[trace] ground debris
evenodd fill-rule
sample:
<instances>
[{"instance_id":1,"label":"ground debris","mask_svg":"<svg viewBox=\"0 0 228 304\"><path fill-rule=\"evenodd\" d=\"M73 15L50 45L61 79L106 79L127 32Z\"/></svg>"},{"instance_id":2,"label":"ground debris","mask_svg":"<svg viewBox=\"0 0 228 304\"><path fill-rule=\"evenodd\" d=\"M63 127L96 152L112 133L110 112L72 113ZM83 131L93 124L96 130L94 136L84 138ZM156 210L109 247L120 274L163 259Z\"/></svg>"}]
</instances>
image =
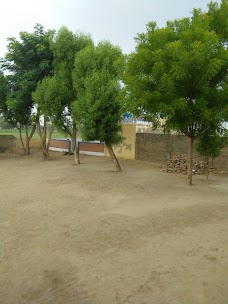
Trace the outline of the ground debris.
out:
<instances>
[{"instance_id":1,"label":"ground debris","mask_svg":"<svg viewBox=\"0 0 228 304\"><path fill-rule=\"evenodd\" d=\"M167 163L161 166L161 171L163 172L170 173L174 173L187 175L188 167L188 158L186 154L177 154L179 155L174 155L172 158L167 161ZM214 168L207 163L209 162L203 161L199 161L193 160L192 163L192 168L193 174L205 174L205 172L210 172L214 171Z\"/></svg>"}]
</instances>

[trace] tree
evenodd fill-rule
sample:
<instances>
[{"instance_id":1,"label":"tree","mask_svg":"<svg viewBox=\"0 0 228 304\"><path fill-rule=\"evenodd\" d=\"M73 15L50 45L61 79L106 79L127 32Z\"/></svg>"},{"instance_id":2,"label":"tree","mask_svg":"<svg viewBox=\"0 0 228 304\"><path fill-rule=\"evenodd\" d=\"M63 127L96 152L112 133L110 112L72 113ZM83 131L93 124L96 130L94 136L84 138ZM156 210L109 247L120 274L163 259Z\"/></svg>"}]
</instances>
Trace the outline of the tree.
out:
<instances>
[{"instance_id":1,"label":"tree","mask_svg":"<svg viewBox=\"0 0 228 304\"><path fill-rule=\"evenodd\" d=\"M1 100L5 101L6 100L7 90L6 92L7 88L7 82L6 78L1 70L0 71L0 100L3 101Z\"/></svg>"},{"instance_id":2,"label":"tree","mask_svg":"<svg viewBox=\"0 0 228 304\"><path fill-rule=\"evenodd\" d=\"M79 155L76 143L77 127L77 122L72 115L72 109L73 101L78 97L73 85L72 73L74 68L75 59L79 51L80 51L88 45L93 43L89 35L79 34L75 34L67 29L66 27L62 27L57 34L52 45L53 55L54 53L54 73L53 77L44 79L42 83L38 86L37 91L34 95L34 99L38 104L39 108L50 117L54 125L61 131L69 135L72 141L72 149L74 153L74 157L76 165L80 163ZM37 97L42 93L44 97Z\"/></svg>"},{"instance_id":3,"label":"tree","mask_svg":"<svg viewBox=\"0 0 228 304\"><path fill-rule=\"evenodd\" d=\"M41 127L40 119L37 120L36 125L36 129L41 139L43 156L44 160L49 160L49 150L51 138L54 128L53 123L48 131L48 123L51 119L51 114L49 106L54 100L58 102L59 94L59 89L61 90L58 83L55 83L55 78L49 76L44 78L42 82L39 82L37 86L36 91L32 93L32 97L36 105L37 109L38 117L43 119L43 126ZM48 133L48 139L46 138ZM63 95L65 93L62 91Z\"/></svg>"},{"instance_id":4,"label":"tree","mask_svg":"<svg viewBox=\"0 0 228 304\"><path fill-rule=\"evenodd\" d=\"M207 179L209 178L209 174L210 170L209 171L210 159L212 162L214 158L219 157L221 149L222 149L228 145L228 138L226 132L221 136L220 134L216 134L210 135L210 132L205 132L199 136L198 141L196 144L196 150L200 155L204 157L205 161L205 172Z\"/></svg>"},{"instance_id":5,"label":"tree","mask_svg":"<svg viewBox=\"0 0 228 304\"><path fill-rule=\"evenodd\" d=\"M0 114L0 129L10 129L8 130L13 129L13 126L7 121L6 121L4 117Z\"/></svg>"},{"instance_id":6,"label":"tree","mask_svg":"<svg viewBox=\"0 0 228 304\"><path fill-rule=\"evenodd\" d=\"M122 58L121 50L107 42L100 42L97 47L91 45L80 52L76 58L75 62L74 79L75 89L77 92L77 99L74 104L74 116L81 124L81 130L84 138L91 141L96 140L104 141L106 145L112 160L114 161L117 171L121 171L121 167L115 154L112 147L122 141L120 120L121 122L120 103L119 97L120 89L120 75L122 64L121 58Z\"/></svg>"},{"instance_id":7,"label":"tree","mask_svg":"<svg viewBox=\"0 0 228 304\"><path fill-rule=\"evenodd\" d=\"M36 88L38 82L48 75L52 73L52 63L53 57L50 44L55 31L48 30L46 33L41 25L37 24L34 29L34 33L20 32L20 40L13 38L8 38L8 51L2 62L3 69L8 71L7 79L9 88L5 105L4 116L8 120L19 130L22 146L25 154L30 154L30 149L29 145L36 128L36 124L34 120L34 106L32 98L32 93ZM23 141L22 132L23 128L25 128L26 134L25 144Z\"/></svg>"},{"instance_id":8,"label":"tree","mask_svg":"<svg viewBox=\"0 0 228 304\"><path fill-rule=\"evenodd\" d=\"M1 127L4 128L8 129L9 128L11 129L15 127L16 126L16 122L15 117L12 113L12 112L13 111L8 109L7 101L7 97L9 93L9 81L2 71L0 71L0 107L1 123Z\"/></svg>"},{"instance_id":9,"label":"tree","mask_svg":"<svg viewBox=\"0 0 228 304\"><path fill-rule=\"evenodd\" d=\"M189 138L189 157L188 172L189 184L192 185L192 169L193 145L196 137L210 130L210 135L214 135L217 131L222 129L222 123L225 119L225 113L227 113L227 99L228 95L227 84L228 52L224 44L224 40L222 36L213 31L211 19L209 13L203 13L199 10L194 10L191 18L186 18L172 22L168 22L165 28L159 28L152 22L147 25L147 32L144 34L139 34L136 40L137 44L136 51L129 56L124 78L125 86L125 93L132 111L137 114L142 114L149 120L154 120L158 123L160 118L164 118L164 123L163 127L165 131L175 130L184 134ZM222 4L227 4L226 0Z\"/></svg>"},{"instance_id":10,"label":"tree","mask_svg":"<svg viewBox=\"0 0 228 304\"><path fill-rule=\"evenodd\" d=\"M216 2L210 2L208 6L208 11L207 15L209 19L209 24L210 30L215 31L215 32L218 36L222 44L227 48L228 46L227 42L228 40L228 24L227 20L228 12L228 1L226 0L222 0L220 5Z\"/></svg>"},{"instance_id":11,"label":"tree","mask_svg":"<svg viewBox=\"0 0 228 304\"><path fill-rule=\"evenodd\" d=\"M6 106L7 90L7 80L2 71L0 69L0 113L4 114L6 110Z\"/></svg>"}]
</instances>

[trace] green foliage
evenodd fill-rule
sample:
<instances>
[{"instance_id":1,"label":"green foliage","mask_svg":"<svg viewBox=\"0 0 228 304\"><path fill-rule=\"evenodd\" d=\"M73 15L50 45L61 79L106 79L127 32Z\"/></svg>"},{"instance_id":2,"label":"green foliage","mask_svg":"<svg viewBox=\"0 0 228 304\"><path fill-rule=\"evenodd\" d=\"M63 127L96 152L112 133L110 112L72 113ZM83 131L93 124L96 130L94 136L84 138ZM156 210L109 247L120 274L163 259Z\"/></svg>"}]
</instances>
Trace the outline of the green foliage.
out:
<instances>
[{"instance_id":1,"label":"green foliage","mask_svg":"<svg viewBox=\"0 0 228 304\"><path fill-rule=\"evenodd\" d=\"M39 108L42 112L50 116L53 123L60 131L66 132L70 135L72 132L72 126L73 122L72 115L72 103L76 98L76 92L73 85L72 75L75 59L79 51L92 43L90 36L81 34L75 34L67 29L66 27L62 27L56 35L51 47L54 55L54 75L51 77L46 77L37 87L37 91L32 95Z\"/></svg>"},{"instance_id":2,"label":"green foliage","mask_svg":"<svg viewBox=\"0 0 228 304\"><path fill-rule=\"evenodd\" d=\"M74 116L81 124L81 129L83 137L88 140L98 140L103 141L108 145L112 145L117 144L122 141L120 121L121 117L120 111L121 107L119 98L120 90L120 84L119 79L122 68L122 55L120 49L107 42L100 42L97 47L90 45L79 53L75 61L74 82L78 97L74 104Z\"/></svg>"},{"instance_id":3,"label":"green foliage","mask_svg":"<svg viewBox=\"0 0 228 304\"><path fill-rule=\"evenodd\" d=\"M208 13L210 28L211 30L216 32L216 33L219 37L221 42L227 46L228 36L228 17L227 19L228 13L228 1L226 0L222 0L220 6L215 2L211 2L208 6L209 8Z\"/></svg>"},{"instance_id":4,"label":"green foliage","mask_svg":"<svg viewBox=\"0 0 228 304\"><path fill-rule=\"evenodd\" d=\"M104 71L98 72L93 72L90 76L86 78L85 83L85 90L83 94L80 94L77 102L75 106L76 113L81 115L82 129L81 129L83 136L86 140L98 140L106 142L106 144L111 145L117 144L123 140L120 134L121 128L119 123L121 119L120 112L120 104L118 101L118 99L120 88L117 82L109 77L109 75Z\"/></svg>"},{"instance_id":5,"label":"green foliage","mask_svg":"<svg viewBox=\"0 0 228 304\"><path fill-rule=\"evenodd\" d=\"M2 71L0 69L0 114L5 114L7 110L6 102L7 96L7 80Z\"/></svg>"},{"instance_id":6,"label":"green foliage","mask_svg":"<svg viewBox=\"0 0 228 304\"><path fill-rule=\"evenodd\" d=\"M30 124L32 120L32 112L33 106L32 93L36 88L38 82L48 75L52 73L52 65L53 55L50 46L54 33L53 31L47 31L46 33L41 25L37 24L34 29L34 33L20 32L20 40L13 38L8 38L8 51L2 62L3 69L8 70L8 76L7 76L9 91L8 89L7 100L5 104L5 116L16 128L17 124L24 125Z\"/></svg>"},{"instance_id":7,"label":"green foliage","mask_svg":"<svg viewBox=\"0 0 228 304\"><path fill-rule=\"evenodd\" d=\"M199 154L207 159L219 157L221 149L227 146L228 144L228 139L227 134L223 134L223 136L222 136L218 134L211 135L207 133L205 133L200 135L198 141L196 145L196 149Z\"/></svg>"},{"instance_id":8,"label":"green foliage","mask_svg":"<svg viewBox=\"0 0 228 304\"><path fill-rule=\"evenodd\" d=\"M7 82L6 78L1 70L0 71L0 112L2 109L3 106L4 108L4 104L6 99L7 93Z\"/></svg>"},{"instance_id":9,"label":"green foliage","mask_svg":"<svg viewBox=\"0 0 228 304\"><path fill-rule=\"evenodd\" d=\"M3 130L1 129L9 130L7 129L11 129L14 127L2 116L0 116L0 129Z\"/></svg>"},{"instance_id":10,"label":"green foliage","mask_svg":"<svg viewBox=\"0 0 228 304\"><path fill-rule=\"evenodd\" d=\"M52 64L53 56L50 50L50 45L52 38L53 40L54 31L52 30L45 32L43 26L39 24L35 25L33 33L23 32L19 32L20 40L19 42L16 38L8 38L9 42L7 47L8 51L3 62L3 67L9 71L13 74L21 77L25 80L30 80L34 85L52 71ZM24 75L18 75L19 72Z\"/></svg>"},{"instance_id":11,"label":"green foliage","mask_svg":"<svg viewBox=\"0 0 228 304\"><path fill-rule=\"evenodd\" d=\"M207 131L209 126L213 132L220 127L222 122L226 119L228 94L227 85L228 51L224 46L224 40L228 38L220 31L219 36L214 29L217 14L222 14L222 7L227 9L227 1L223 1L219 8L214 4L210 4L210 8L209 13L203 13L199 10L194 10L191 18L186 18L172 22L168 22L165 28L157 28L155 23L148 23L146 34L139 34L136 40L138 44L136 48L136 52L131 54L127 61L127 65L124 77L125 86L125 94L132 112L138 115L143 115L150 120L157 118L164 117L165 121L164 127L167 131L173 129L183 133L190 137L194 137ZM213 6L216 6L216 14L213 14Z\"/></svg>"},{"instance_id":12,"label":"green foliage","mask_svg":"<svg viewBox=\"0 0 228 304\"><path fill-rule=\"evenodd\" d=\"M63 105L66 105L65 100L68 95L68 91L67 88L61 80L56 76L49 76L44 78L42 82L38 83L36 90L32 95L33 99L37 106L40 113L45 115L49 117L52 122L57 128L57 129L62 130L64 124L70 128L71 120L67 112L68 111L64 111Z\"/></svg>"}]
</instances>

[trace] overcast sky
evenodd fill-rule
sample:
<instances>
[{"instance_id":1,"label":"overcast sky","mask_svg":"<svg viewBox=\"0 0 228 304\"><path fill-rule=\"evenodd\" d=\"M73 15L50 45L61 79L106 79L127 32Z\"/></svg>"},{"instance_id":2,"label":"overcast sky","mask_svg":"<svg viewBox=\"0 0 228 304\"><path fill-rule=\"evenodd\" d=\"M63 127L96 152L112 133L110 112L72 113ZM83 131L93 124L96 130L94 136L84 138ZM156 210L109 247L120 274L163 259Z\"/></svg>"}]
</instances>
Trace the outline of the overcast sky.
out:
<instances>
[{"instance_id":1,"label":"overcast sky","mask_svg":"<svg viewBox=\"0 0 228 304\"><path fill-rule=\"evenodd\" d=\"M166 21L189 16L193 8L201 8L206 11L209 0L1 0L0 35L0 57L4 56L6 51L7 37L18 37L19 31L33 31L34 23L41 23L46 29L54 29L58 30L64 24L71 30L75 32L79 30L91 34L95 42L105 39L109 40L114 44L118 45L122 48L123 52L128 53L134 50L134 38L138 32L144 32L146 23L153 20L157 22L158 26L164 26Z\"/></svg>"}]
</instances>

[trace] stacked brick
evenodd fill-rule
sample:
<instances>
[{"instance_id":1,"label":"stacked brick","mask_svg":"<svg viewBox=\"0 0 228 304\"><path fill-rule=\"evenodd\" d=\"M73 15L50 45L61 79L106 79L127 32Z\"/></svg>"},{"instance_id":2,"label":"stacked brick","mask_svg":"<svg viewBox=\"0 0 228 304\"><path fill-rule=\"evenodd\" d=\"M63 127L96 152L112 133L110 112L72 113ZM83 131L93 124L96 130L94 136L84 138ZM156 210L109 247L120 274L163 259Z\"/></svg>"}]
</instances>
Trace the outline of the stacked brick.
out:
<instances>
[{"instance_id":1,"label":"stacked brick","mask_svg":"<svg viewBox=\"0 0 228 304\"><path fill-rule=\"evenodd\" d=\"M178 154L180 155L175 155L170 159L168 160L167 164L166 164L161 167L161 171L169 173L183 174L187 174L188 168L188 158L186 154ZM204 174L206 170L210 172L214 170L213 167L208 167L207 163L203 161L197 161L193 160L193 173L196 174Z\"/></svg>"},{"instance_id":2,"label":"stacked brick","mask_svg":"<svg viewBox=\"0 0 228 304\"><path fill-rule=\"evenodd\" d=\"M169 173L176 173L187 174L187 170L188 162L187 155L185 154L181 154L179 155L175 155L170 159L168 160L167 164L163 165L161 169L161 171Z\"/></svg>"}]
</instances>

